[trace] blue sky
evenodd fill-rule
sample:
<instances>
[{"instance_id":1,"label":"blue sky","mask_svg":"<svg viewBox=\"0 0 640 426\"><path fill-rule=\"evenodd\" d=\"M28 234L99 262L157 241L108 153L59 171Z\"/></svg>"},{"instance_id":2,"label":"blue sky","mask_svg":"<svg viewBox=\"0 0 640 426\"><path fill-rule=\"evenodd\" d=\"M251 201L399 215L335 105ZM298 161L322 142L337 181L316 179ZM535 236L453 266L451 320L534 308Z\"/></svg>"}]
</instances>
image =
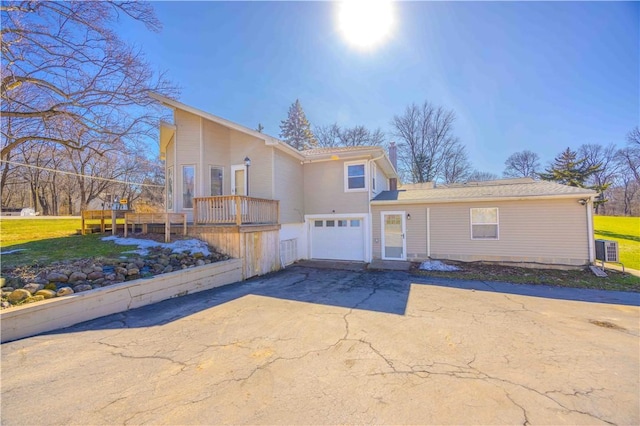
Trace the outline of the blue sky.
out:
<instances>
[{"instance_id":1,"label":"blue sky","mask_svg":"<svg viewBox=\"0 0 640 426\"><path fill-rule=\"evenodd\" d=\"M390 40L373 50L364 52L352 49L337 32L334 2L157 2L153 5L165 29L159 34L149 32L141 25L128 22L119 30L122 37L142 49L153 68L166 71L169 78L182 87L180 101L252 128L262 122L266 133L277 136L290 104L298 97L312 125L339 124L345 126L360 124L385 131L389 140L394 140L390 120L412 103L429 102L456 111L455 134L467 148L474 168L502 175L505 159L513 152L529 149L540 154L544 165L568 146L574 148L584 143L624 145L626 133L640 122L640 3L611 2L404 2L396 3L396 28Z\"/></svg>"}]
</instances>

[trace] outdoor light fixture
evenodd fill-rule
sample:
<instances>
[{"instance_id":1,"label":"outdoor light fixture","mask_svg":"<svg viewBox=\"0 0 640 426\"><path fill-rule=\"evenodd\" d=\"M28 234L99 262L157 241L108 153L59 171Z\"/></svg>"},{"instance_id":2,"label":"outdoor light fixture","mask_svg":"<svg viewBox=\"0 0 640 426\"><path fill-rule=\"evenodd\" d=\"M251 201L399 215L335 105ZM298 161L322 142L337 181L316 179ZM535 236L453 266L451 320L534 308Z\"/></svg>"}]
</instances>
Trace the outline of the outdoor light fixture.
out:
<instances>
[{"instance_id":1,"label":"outdoor light fixture","mask_svg":"<svg viewBox=\"0 0 640 426\"><path fill-rule=\"evenodd\" d=\"M584 206L585 205L587 204L587 200L585 199L579 199L578 202L579 204Z\"/></svg>"},{"instance_id":2,"label":"outdoor light fixture","mask_svg":"<svg viewBox=\"0 0 640 426\"><path fill-rule=\"evenodd\" d=\"M411 220L411 216L408 212L407 216L407 220Z\"/></svg>"},{"instance_id":3,"label":"outdoor light fixture","mask_svg":"<svg viewBox=\"0 0 640 426\"><path fill-rule=\"evenodd\" d=\"M247 193L246 195L248 198L249 194L249 168L251 164L251 161L249 157L247 157L249 156L245 157L244 161L246 168L246 191Z\"/></svg>"}]
</instances>

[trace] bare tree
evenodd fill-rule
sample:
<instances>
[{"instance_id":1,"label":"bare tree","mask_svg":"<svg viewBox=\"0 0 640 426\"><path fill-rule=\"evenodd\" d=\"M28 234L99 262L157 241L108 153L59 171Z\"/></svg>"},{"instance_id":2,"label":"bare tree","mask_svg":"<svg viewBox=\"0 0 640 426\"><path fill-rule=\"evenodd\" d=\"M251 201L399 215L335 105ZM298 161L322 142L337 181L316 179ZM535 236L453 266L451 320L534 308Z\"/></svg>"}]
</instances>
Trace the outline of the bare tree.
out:
<instances>
[{"instance_id":1,"label":"bare tree","mask_svg":"<svg viewBox=\"0 0 640 426\"><path fill-rule=\"evenodd\" d=\"M483 181L488 181L495 180L499 178L496 174L490 172L475 170L468 176L468 181L478 182Z\"/></svg>"},{"instance_id":2,"label":"bare tree","mask_svg":"<svg viewBox=\"0 0 640 426\"><path fill-rule=\"evenodd\" d=\"M171 95L176 91L161 75L155 76L139 51L128 46L120 40L110 26L123 14L143 23L151 30L160 30L160 25L149 3L124 1L95 2L7 1L0 6L2 29L2 78L0 86L3 135L1 157L6 159L10 151L21 144L31 141L38 143L52 142L72 148L85 148L87 142L98 139L108 142L148 135L155 126L153 111L154 101L148 96L149 90ZM80 133L85 136L81 139L74 137Z\"/></svg>"},{"instance_id":3,"label":"bare tree","mask_svg":"<svg viewBox=\"0 0 640 426\"><path fill-rule=\"evenodd\" d=\"M640 128L637 126L627 134L627 146L621 150L619 152L620 161L624 163L624 169L633 176L637 183L640 184Z\"/></svg>"},{"instance_id":4,"label":"bare tree","mask_svg":"<svg viewBox=\"0 0 640 426\"><path fill-rule=\"evenodd\" d=\"M455 145L445 156L445 160L443 166L443 180L445 184L461 182L466 181L471 172L472 167L467 155L465 147L461 145Z\"/></svg>"},{"instance_id":5,"label":"bare tree","mask_svg":"<svg viewBox=\"0 0 640 426\"><path fill-rule=\"evenodd\" d=\"M314 130L314 134L318 142L318 146L323 147L332 147L345 146L349 147L356 146L380 146L384 144L385 135L379 128L372 131L361 125L358 125L351 128L342 128L336 123L326 126L317 126Z\"/></svg>"},{"instance_id":6,"label":"bare tree","mask_svg":"<svg viewBox=\"0 0 640 426\"><path fill-rule=\"evenodd\" d=\"M505 162L506 167L502 175L509 178L526 177L537 178L540 167L539 158L538 154L528 150L523 150L525 151L517 152L509 156Z\"/></svg>"},{"instance_id":7,"label":"bare tree","mask_svg":"<svg viewBox=\"0 0 640 426\"><path fill-rule=\"evenodd\" d=\"M604 214L606 209L606 203L609 197L609 188L614 182L620 170L619 153L617 148L614 144L610 144L606 147L598 144L583 144L578 149L579 156L585 159L585 165L589 167L601 166L587 179L587 184L601 192L600 198L595 205L595 214Z\"/></svg>"},{"instance_id":8,"label":"bare tree","mask_svg":"<svg viewBox=\"0 0 640 426\"><path fill-rule=\"evenodd\" d=\"M455 119L454 111L448 111L441 107L436 107L426 101L420 106L413 104L407 107L404 113L399 116L394 116L392 124L399 141L398 148L398 157L400 161L400 167L406 175L410 177L411 181L417 183L437 180L443 177L443 170L448 155L454 151L459 142L453 135L453 123Z\"/></svg>"}]
</instances>

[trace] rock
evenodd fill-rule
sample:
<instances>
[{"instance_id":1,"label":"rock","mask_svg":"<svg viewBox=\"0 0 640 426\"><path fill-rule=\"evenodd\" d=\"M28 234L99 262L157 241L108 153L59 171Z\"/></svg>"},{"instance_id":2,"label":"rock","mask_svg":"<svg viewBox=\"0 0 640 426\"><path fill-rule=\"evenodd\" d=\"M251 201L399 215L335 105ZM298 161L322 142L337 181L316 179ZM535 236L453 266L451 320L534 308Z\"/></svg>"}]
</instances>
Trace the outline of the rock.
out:
<instances>
[{"instance_id":1,"label":"rock","mask_svg":"<svg viewBox=\"0 0 640 426\"><path fill-rule=\"evenodd\" d=\"M127 274L127 269L122 267L116 267L115 269L115 273L118 275L123 275L123 276Z\"/></svg>"},{"instance_id":2,"label":"rock","mask_svg":"<svg viewBox=\"0 0 640 426\"><path fill-rule=\"evenodd\" d=\"M93 288L91 285L87 284L81 284L74 287L73 286L73 290L76 294L77 293L85 291L92 290Z\"/></svg>"},{"instance_id":3,"label":"rock","mask_svg":"<svg viewBox=\"0 0 640 426\"><path fill-rule=\"evenodd\" d=\"M62 287L56 292L56 296L59 297L60 297L72 294L74 293L74 290L70 287Z\"/></svg>"},{"instance_id":4,"label":"rock","mask_svg":"<svg viewBox=\"0 0 640 426\"><path fill-rule=\"evenodd\" d=\"M198 259L196 262L196 266L201 266L205 265L205 261L201 259Z\"/></svg>"},{"instance_id":5,"label":"rock","mask_svg":"<svg viewBox=\"0 0 640 426\"><path fill-rule=\"evenodd\" d=\"M93 281L104 278L104 273L101 271L103 270L97 271L94 270L87 274L87 279Z\"/></svg>"},{"instance_id":6,"label":"rock","mask_svg":"<svg viewBox=\"0 0 640 426\"><path fill-rule=\"evenodd\" d=\"M42 296L46 299L48 299L52 298L56 296L56 292L52 290L48 289L42 289L38 291L34 294L37 296L41 295Z\"/></svg>"},{"instance_id":7,"label":"rock","mask_svg":"<svg viewBox=\"0 0 640 426\"><path fill-rule=\"evenodd\" d=\"M3 301L0 303L0 307L4 309L8 308L12 305L7 301Z\"/></svg>"},{"instance_id":8,"label":"rock","mask_svg":"<svg viewBox=\"0 0 640 426\"><path fill-rule=\"evenodd\" d=\"M173 267L171 265L167 265L162 271L162 273L168 273L173 271Z\"/></svg>"},{"instance_id":9,"label":"rock","mask_svg":"<svg viewBox=\"0 0 640 426\"><path fill-rule=\"evenodd\" d=\"M140 272L138 268L136 267L132 267L134 268L128 268L127 270L127 274L125 275L129 276L138 275Z\"/></svg>"},{"instance_id":10,"label":"rock","mask_svg":"<svg viewBox=\"0 0 640 426\"><path fill-rule=\"evenodd\" d=\"M80 281L83 281L87 279L87 275L86 274L82 272L77 271L70 274L68 280L69 283L76 283Z\"/></svg>"},{"instance_id":11,"label":"rock","mask_svg":"<svg viewBox=\"0 0 640 426\"><path fill-rule=\"evenodd\" d=\"M138 267L139 266L135 263L131 262L132 263L129 263L124 267L128 270L133 269L137 269Z\"/></svg>"},{"instance_id":12,"label":"rock","mask_svg":"<svg viewBox=\"0 0 640 426\"><path fill-rule=\"evenodd\" d=\"M38 302L44 300L45 300L44 296L39 295L37 296L32 296L26 299L25 302L26 303L31 303Z\"/></svg>"},{"instance_id":13,"label":"rock","mask_svg":"<svg viewBox=\"0 0 640 426\"><path fill-rule=\"evenodd\" d=\"M204 257L204 254L201 252L197 252L193 254L193 256L195 259L199 259Z\"/></svg>"},{"instance_id":14,"label":"rock","mask_svg":"<svg viewBox=\"0 0 640 426\"><path fill-rule=\"evenodd\" d=\"M54 292L57 291L57 285L54 283L49 283L44 286L44 289L53 290Z\"/></svg>"},{"instance_id":15,"label":"rock","mask_svg":"<svg viewBox=\"0 0 640 426\"><path fill-rule=\"evenodd\" d=\"M44 285L36 283L28 283L22 288L28 291L33 295L34 294L38 292L36 291L42 290L44 287Z\"/></svg>"},{"instance_id":16,"label":"rock","mask_svg":"<svg viewBox=\"0 0 640 426\"><path fill-rule=\"evenodd\" d=\"M16 289L9 294L7 298L10 303L15 304L21 302L25 300L31 296L31 294L28 290L22 289Z\"/></svg>"},{"instance_id":17,"label":"rock","mask_svg":"<svg viewBox=\"0 0 640 426\"><path fill-rule=\"evenodd\" d=\"M2 287L2 290L1 290L3 294L6 292L10 293L11 292L16 289L12 287Z\"/></svg>"},{"instance_id":18,"label":"rock","mask_svg":"<svg viewBox=\"0 0 640 426\"><path fill-rule=\"evenodd\" d=\"M4 287L6 284L6 278L4 277L0 277L0 288Z\"/></svg>"},{"instance_id":19,"label":"rock","mask_svg":"<svg viewBox=\"0 0 640 426\"><path fill-rule=\"evenodd\" d=\"M109 273L111 274L107 274L105 277L106 280L113 281L116 279L116 274L114 273Z\"/></svg>"},{"instance_id":20,"label":"rock","mask_svg":"<svg viewBox=\"0 0 640 426\"><path fill-rule=\"evenodd\" d=\"M46 278L49 282L67 282L68 280L68 275L64 274L65 273L58 272L52 271L54 272L49 273Z\"/></svg>"}]
</instances>

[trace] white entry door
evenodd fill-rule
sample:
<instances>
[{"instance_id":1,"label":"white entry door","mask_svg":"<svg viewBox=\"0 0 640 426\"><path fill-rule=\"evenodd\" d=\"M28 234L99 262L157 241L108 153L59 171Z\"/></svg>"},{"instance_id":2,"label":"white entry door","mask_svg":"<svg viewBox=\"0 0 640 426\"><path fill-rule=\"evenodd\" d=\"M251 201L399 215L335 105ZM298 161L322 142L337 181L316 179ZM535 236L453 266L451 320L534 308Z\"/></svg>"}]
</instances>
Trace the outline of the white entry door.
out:
<instances>
[{"instance_id":1,"label":"white entry door","mask_svg":"<svg viewBox=\"0 0 640 426\"><path fill-rule=\"evenodd\" d=\"M382 258L386 260L406 260L406 235L405 212L399 212L381 212L382 234Z\"/></svg>"},{"instance_id":2,"label":"white entry door","mask_svg":"<svg viewBox=\"0 0 640 426\"><path fill-rule=\"evenodd\" d=\"M241 195L243 196L247 194L246 188L247 184L246 177L246 165L231 165L231 187L232 195Z\"/></svg>"}]
</instances>

